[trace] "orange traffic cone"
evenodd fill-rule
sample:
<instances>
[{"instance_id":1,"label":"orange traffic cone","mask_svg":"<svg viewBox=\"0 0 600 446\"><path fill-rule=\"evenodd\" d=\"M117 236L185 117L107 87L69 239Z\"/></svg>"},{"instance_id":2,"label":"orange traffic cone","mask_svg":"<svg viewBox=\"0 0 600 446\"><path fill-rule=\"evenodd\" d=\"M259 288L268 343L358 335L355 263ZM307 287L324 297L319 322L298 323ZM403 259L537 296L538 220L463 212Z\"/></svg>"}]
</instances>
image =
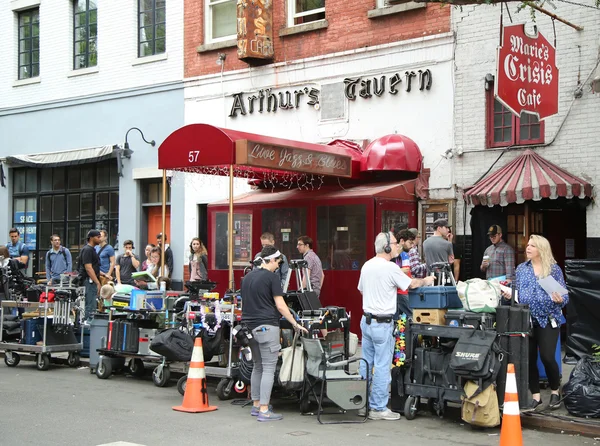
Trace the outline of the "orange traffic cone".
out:
<instances>
[{"instance_id":1,"label":"orange traffic cone","mask_svg":"<svg viewBox=\"0 0 600 446\"><path fill-rule=\"evenodd\" d=\"M213 411L219 407L209 405L203 353L202 342L201 337L196 337L186 383L186 388L182 405L173 407L173 410L193 413Z\"/></svg>"},{"instance_id":2,"label":"orange traffic cone","mask_svg":"<svg viewBox=\"0 0 600 446\"><path fill-rule=\"evenodd\" d=\"M508 364L504 406L500 438L500 446L522 446L523 443L517 387L514 364Z\"/></svg>"}]
</instances>

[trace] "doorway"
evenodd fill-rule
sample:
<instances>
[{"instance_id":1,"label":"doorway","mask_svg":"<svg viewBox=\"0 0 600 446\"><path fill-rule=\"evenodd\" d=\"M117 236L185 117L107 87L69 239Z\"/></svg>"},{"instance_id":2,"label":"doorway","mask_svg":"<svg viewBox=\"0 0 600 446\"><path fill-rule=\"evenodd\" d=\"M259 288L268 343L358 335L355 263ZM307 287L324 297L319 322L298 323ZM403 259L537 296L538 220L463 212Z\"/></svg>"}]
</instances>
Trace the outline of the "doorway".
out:
<instances>
[{"instance_id":1,"label":"doorway","mask_svg":"<svg viewBox=\"0 0 600 446\"><path fill-rule=\"evenodd\" d=\"M147 244L156 244L156 235L162 232L162 206L150 206L146 207L147 213ZM170 207L168 204L166 207L166 226L167 243L171 240L170 227L171 220L170 215Z\"/></svg>"}]
</instances>

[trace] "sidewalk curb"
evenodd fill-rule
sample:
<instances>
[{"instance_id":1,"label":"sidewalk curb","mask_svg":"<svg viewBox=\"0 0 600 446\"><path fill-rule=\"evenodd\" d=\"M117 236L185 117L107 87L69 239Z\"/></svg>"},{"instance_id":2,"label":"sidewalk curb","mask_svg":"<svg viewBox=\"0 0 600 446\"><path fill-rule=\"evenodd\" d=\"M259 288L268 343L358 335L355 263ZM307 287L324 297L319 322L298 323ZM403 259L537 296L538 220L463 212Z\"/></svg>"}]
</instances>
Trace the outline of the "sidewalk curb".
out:
<instances>
[{"instance_id":1,"label":"sidewalk curb","mask_svg":"<svg viewBox=\"0 0 600 446\"><path fill-rule=\"evenodd\" d=\"M577 435L588 437L600 437L600 421L596 421L591 419L555 416L550 414L538 413L529 413L527 414L521 414L521 422L523 427L532 428L539 428L547 431L564 434Z\"/></svg>"}]
</instances>

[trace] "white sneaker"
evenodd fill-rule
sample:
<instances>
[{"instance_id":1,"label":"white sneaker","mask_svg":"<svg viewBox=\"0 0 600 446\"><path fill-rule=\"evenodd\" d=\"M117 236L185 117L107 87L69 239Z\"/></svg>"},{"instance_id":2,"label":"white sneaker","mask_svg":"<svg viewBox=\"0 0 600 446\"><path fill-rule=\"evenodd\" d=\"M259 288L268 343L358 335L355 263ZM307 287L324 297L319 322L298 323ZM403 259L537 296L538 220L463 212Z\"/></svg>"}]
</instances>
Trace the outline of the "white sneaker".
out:
<instances>
[{"instance_id":1,"label":"white sneaker","mask_svg":"<svg viewBox=\"0 0 600 446\"><path fill-rule=\"evenodd\" d=\"M368 418L371 420L382 420L393 421L401 419L400 414L393 412L390 410L386 408L385 410L381 411L374 410L370 410Z\"/></svg>"}]
</instances>

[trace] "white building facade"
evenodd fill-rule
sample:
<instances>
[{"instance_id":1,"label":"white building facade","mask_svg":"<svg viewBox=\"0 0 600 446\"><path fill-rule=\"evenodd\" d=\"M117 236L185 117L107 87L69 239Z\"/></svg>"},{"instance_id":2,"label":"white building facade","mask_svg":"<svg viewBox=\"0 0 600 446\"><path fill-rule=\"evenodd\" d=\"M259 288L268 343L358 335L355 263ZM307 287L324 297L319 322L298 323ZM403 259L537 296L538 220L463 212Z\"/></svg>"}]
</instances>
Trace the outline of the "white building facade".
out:
<instances>
[{"instance_id":1,"label":"white building facade","mask_svg":"<svg viewBox=\"0 0 600 446\"><path fill-rule=\"evenodd\" d=\"M505 7L488 5L453 7L452 21L456 39L455 65L454 148L454 180L457 203L455 233L467 236L459 239L465 261L463 265L469 276L477 275L483 250L489 243L486 236L489 225L499 224L503 227L504 239L517 250L517 262L524 261L524 250L529 233L541 233L549 239L559 264L570 258L597 257L600 248L599 211L590 198L564 198L536 200L492 206L473 205L463 199L463 194L481 179L490 175L530 149L553 164L592 184L597 184L600 176L600 162L597 155L600 148L595 122L600 110L600 95L592 91L591 81L598 76L600 21L600 12L591 0L584 0L581 6L558 2L552 12L583 29L577 30L536 11L534 24L528 8L517 14L515 3L508 3L509 11ZM501 17L503 12L503 25L524 24L530 34L536 28L552 44L556 43L556 64L559 70L559 90L558 113L540 124L530 115L514 116L494 102L493 94L496 75L496 51L500 41Z\"/></svg>"}]
</instances>

